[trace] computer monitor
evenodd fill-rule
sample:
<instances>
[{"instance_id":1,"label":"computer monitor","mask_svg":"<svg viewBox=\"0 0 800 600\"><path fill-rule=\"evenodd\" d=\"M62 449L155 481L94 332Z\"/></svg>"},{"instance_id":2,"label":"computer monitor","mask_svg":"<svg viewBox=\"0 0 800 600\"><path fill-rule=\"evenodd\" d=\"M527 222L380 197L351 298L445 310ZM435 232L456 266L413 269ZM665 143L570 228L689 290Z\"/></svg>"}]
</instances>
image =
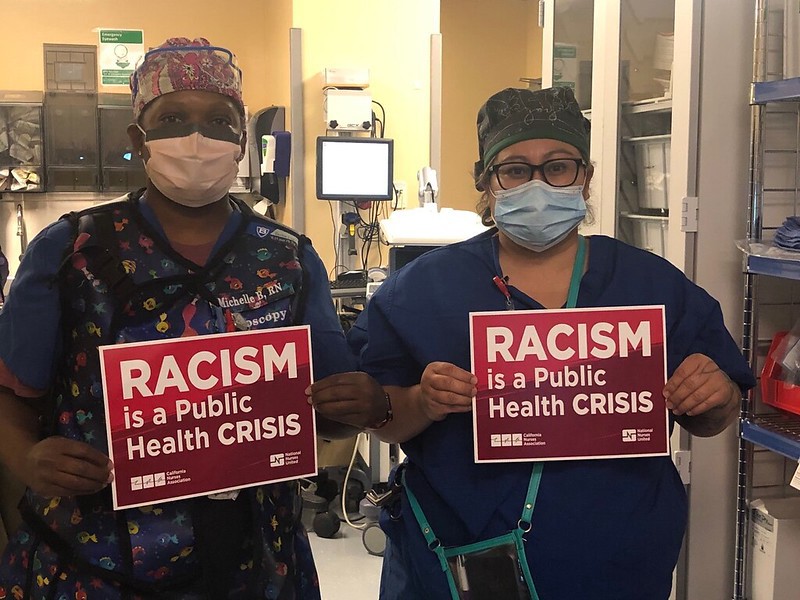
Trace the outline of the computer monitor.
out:
<instances>
[{"instance_id":1,"label":"computer monitor","mask_svg":"<svg viewBox=\"0 0 800 600\"><path fill-rule=\"evenodd\" d=\"M393 186L393 140L385 138L351 137L318 137L316 148L316 194L318 199L327 200L390 200L394 199Z\"/></svg>"},{"instance_id":2,"label":"computer monitor","mask_svg":"<svg viewBox=\"0 0 800 600\"><path fill-rule=\"evenodd\" d=\"M389 273L392 273L404 266L423 254L441 246L439 245L392 245L389 249Z\"/></svg>"}]
</instances>

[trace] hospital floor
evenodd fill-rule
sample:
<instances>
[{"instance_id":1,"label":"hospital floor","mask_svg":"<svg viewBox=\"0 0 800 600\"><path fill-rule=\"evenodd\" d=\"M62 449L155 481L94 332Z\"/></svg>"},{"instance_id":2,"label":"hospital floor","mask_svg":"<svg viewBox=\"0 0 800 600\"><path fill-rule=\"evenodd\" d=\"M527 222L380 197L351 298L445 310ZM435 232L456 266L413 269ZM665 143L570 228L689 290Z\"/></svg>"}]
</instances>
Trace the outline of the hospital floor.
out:
<instances>
[{"instance_id":1,"label":"hospital floor","mask_svg":"<svg viewBox=\"0 0 800 600\"><path fill-rule=\"evenodd\" d=\"M320 582L322 600L377 600L379 586L382 558L369 554L362 542L362 532L342 523L340 530L333 539L319 538L312 530L309 534Z\"/></svg>"}]
</instances>

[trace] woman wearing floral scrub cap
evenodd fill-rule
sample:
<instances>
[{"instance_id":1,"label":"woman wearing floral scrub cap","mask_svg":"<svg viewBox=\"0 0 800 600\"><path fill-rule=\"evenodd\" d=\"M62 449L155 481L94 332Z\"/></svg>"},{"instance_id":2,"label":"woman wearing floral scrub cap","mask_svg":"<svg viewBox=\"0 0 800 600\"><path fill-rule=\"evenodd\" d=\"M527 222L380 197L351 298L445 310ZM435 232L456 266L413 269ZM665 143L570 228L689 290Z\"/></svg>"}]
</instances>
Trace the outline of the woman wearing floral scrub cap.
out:
<instances>
[{"instance_id":1,"label":"woman wearing floral scrub cap","mask_svg":"<svg viewBox=\"0 0 800 600\"><path fill-rule=\"evenodd\" d=\"M228 332L238 329L310 325L315 379L355 368L333 307L324 266L307 239L288 228L254 213L245 203L228 195L246 144L241 74L230 51L213 46L205 39L172 38L147 54L131 78L134 123L127 129L135 149L144 161L148 186L117 201L86 210L48 226L29 244L0 317L0 460L28 487L20 509L26 522L11 538L0 563L0 597L105 600L136 598L217 599L221 598L320 599L319 586L308 539L299 521L297 481L238 489L233 495L184 499L114 512L109 485L114 473L108 453L98 346ZM345 437L384 418L384 399L366 398L353 413L336 421L318 417L318 434L328 437ZM227 468L208 455L208 469ZM281 294L262 294L266 286L277 286ZM270 296L268 301L241 300Z\"/></svg>"}]
</instances>

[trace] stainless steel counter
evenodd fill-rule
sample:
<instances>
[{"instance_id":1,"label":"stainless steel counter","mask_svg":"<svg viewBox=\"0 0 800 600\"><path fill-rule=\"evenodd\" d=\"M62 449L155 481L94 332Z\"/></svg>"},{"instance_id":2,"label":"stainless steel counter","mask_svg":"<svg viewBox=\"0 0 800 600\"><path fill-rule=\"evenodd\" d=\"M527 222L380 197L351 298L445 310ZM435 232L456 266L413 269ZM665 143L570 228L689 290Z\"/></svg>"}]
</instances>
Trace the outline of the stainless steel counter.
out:
<instances>
[{"instance_id":1,"label":"stainless steel counter","mask_svg":"<svg viewBox=\"0 0 800 600\"><path fill-rule=\"evenodd\" d=\"M31 240L45 227L70 211L78 210L120 197L119 193L64 192L54 193L19 193L1 192L0 197L0 245L9 261L11 279L16 271L27 242Z\"/></svg>"}]
</instances>

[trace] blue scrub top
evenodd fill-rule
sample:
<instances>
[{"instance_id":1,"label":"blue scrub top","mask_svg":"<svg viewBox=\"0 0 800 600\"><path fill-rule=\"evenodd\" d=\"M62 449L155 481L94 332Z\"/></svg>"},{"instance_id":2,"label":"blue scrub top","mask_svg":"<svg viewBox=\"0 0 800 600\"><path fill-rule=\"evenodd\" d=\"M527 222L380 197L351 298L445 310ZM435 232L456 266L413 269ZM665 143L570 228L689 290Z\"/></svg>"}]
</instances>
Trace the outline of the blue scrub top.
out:
<instances>
[{"instance_id":1,"label":"blue scrub top","mask_svg":"<svg viewBox=\"0 0 800 600\"><path fill-rule=\"evenodd\" d=\"M0 358L8 370L26 386L44 391L50 386L61 350L62 334L60 329L61 301L57 292L56 275L68 244L72 242L73 230L68 221L62 219L46 227L29 244L0 315ZM330 374L355 370L356 361L348 349L330 294L326 270L319 256L310 244L303 244L299 257L306 276L304 280L305 307L302 324L311 325L312 357L315 379L321 379ZM237 229L243 215L235 209L211 252L210 257L226 242ZM146 202L140 200L140 211L162 237L166 237L155 215Z\"/></svg>"},{"instance_id":2,"label":"blue scrub top","mask_svg":"<svg viewBox=\"0 0 800 600\"><path fill-rule=\"evenodd\" d=\"M655 458L546 462L530 531L525 537L528 562L541 600L646 600L667 598L686 524L687 504L685 490L669 456ZM469 311L506 310L506 298L491 280L501 273L495 230L466 241L431 251L395 273L379 289L348 337L352 347L360 354L361 367L385 385L411 386L419 383L424 367L434 361L446 361L470 371ZM445 546L456 546L500 535L517 527L531 471L529 463L474 464L471 414L451 414L401 446L408 456L407 481L415 493L433 529ZM577 307L665 305L669 375L691 353L703 353L715 361L744 391L756 382L736 343L725 328L719 303L664 259L604 236L591 236L589 242L589 266L580 283ZM407 586L382 585L382 599L449 598L446 582L435 557L426 544L404 497L399 520L382 522L397 551L383 568L400 573ZM509 285L515 309L542 309L540 304Z\"/></svg>"}]
</instances>

